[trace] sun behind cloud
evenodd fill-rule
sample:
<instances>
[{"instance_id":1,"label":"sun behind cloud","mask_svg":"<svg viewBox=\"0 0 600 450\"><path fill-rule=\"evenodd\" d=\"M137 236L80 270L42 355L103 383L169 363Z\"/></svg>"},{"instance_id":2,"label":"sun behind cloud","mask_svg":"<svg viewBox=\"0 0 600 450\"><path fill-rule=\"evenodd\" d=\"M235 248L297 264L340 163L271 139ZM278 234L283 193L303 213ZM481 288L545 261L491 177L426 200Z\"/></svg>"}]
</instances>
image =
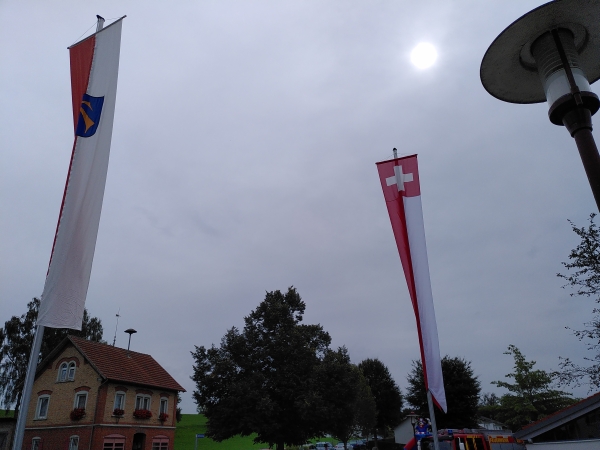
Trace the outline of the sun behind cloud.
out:
<instances>
[{"instance_id":1,"label":"sun behind cloud","mask_svg":"<svg viewBox=\"0 0 600 450\"><path fill-rule=\"evenodd\" d=\"M431 43L422 42L417 45L412 51L410 57L411 57L411 61L417 68L421 69L425 69L430 67L434 64L437 59L437 52L435 47Z\"/></svg>"}]
</instances>

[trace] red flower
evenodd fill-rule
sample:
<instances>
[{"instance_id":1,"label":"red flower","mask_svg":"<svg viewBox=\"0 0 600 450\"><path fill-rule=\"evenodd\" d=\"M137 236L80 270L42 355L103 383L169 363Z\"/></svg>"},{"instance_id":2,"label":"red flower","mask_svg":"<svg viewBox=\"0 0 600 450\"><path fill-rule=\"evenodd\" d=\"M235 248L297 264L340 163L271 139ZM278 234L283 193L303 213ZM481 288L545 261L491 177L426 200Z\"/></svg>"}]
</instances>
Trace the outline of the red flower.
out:
<instances>
[{"instance_id":1,"label":"red flower","mask_svg":"<svg viewBox=\"0 0 600 450\"><path fill-rule=\"evenodd\" d=\"M123 409L115 408L113 411L113 416L122 416L124 415L124 411Z\"/></svg>"},{"instance_id":2,"label":"red flower","mask_svg":"<svg viewBox=\"0 0 600 450\"><path fill-rule=\"evenodd\" d=\"M85 409L81 408L75 408L75 409L71 411L70 416L71 420L78 420L82 419L85 415Z\"/></svg>"},{"instance_id":3,"label":"red flower","mask_svg":"<svg viewBox=\"0 0 600 450\"><path fill-rule=\"evenodd\" d=\"M164 421L168 419L169 415L168 414L163 412L164 413L160 413L159 418L160 421Z\"/></svg>"},{"instance_id":4,"label":"red flower","mask_svg":"<svg viewBox=\"0 0 600 450\"><path fill-rule=\"evenodd\" d=\"M140 419L150 419L152 416L152 412L148 410L140 409L136 410L134 410L133 414L135 418Z\"/></svg>"}]
</instances>

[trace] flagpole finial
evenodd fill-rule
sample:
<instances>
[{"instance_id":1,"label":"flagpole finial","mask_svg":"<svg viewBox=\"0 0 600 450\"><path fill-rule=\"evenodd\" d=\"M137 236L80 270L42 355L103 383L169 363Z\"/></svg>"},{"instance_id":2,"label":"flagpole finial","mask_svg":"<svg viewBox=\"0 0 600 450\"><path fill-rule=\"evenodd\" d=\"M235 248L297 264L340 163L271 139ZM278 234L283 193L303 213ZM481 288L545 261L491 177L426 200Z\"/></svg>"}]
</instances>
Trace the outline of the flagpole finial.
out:
<instances>
[{"instance_id":1,"label":"flagpole finial","mask_svg":"<svg viewBox=\"0 0 600 450\"><path fill-rule=\"evenodd\" d=\"M397 149L395 148L393 148L393 153L395 160L397 157Z\"/></svg>"},{"instance_id":2,"label":"flagpole finial","mask_svg":"<svg viewBox=\"0 0 600 450\"><path fill-rule=\"evenodd\" d=\"M97 23L97 27L96 32L97 32L103 29L103 25L105 21L105 19L99 15L96 15L98 21Z\"/></svg>"}]
</instances>

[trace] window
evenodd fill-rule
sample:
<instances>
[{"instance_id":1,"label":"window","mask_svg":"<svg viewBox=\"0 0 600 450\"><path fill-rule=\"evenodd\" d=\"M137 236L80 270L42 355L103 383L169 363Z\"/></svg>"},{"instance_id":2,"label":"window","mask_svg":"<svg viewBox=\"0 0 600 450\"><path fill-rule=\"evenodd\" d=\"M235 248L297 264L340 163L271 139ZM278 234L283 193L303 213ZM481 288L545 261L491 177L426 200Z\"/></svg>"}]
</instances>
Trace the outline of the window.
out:
<instances>
[{"instance_id":1,"label":"window","mask_svg":"<svg viewBox=\"0 0 600 450\"><path fill-rule=\"evenodd\" d=\"M70 362L68 368L68 377L67 375L68 380L73 381L75 377L75 369L76 367L75 362Z\"/></svg>"},{"instance_id":2,"label":"window","mask_svg":"<svg viewBox=\"0 0 600 450\"><path fill-rule=\"evenodd\" d=\"M150 408L150 401L151 397L148 395L144 395L138 394L136 397L136 404L135 409L138 410L149 410Z\"/></svg>"},{"instance_id":3,"label":"window","mask_svg":"<svg viewBox=\"0 0 600 450\"><path fill-rule=\"evenodd\" d=\"M41 450L41 439L42 438L36 437L32 439L32 443L31 450Z\"/></svg>"},{"instance_id":4,"label":"window","mask_svg":"<svg viewBox=\"0 0 600 450\"><path fill-rule=\"evenodd\" d=\"M160 402L159 413L159 414L164 413L168 413L168 399L166 398L161 398Z\"/></svg>"},{"instance_id":5,"label":"window","mask_svg":"<svg viewBox=\"0 0 600 450\"><path fill-rule=\"evenodd\" d=\"M114 409L118 409L123 410L125 409L125 393L123 392L116 392L115 396L114 405Z\"/></svg>"},{"instance_id":6,"label":"window","mask_svg":"<svg viewBox=\"0 0 600 450\"><path fill-rule=\"evenodd\" d=\"M69 442L69 450L78 450L79 436L71 436Z\"/></svg>"},{"instance_id":7,"label":"window","mask_svg":"<svg viewBox=\"0 0 600 450\"><path fill-rule=\"evenodd\" d=\"M76 363L72 361L69 363L65 362L60 365L59 370L58 381L60 382L73 381L75 377Z\"/></svg>"},{"instance_id":8,"label":"window","mask_svg":"<svg viewBox=\"0 0 600 450\"><path fill-rule=\"evenodd\" d=\"M67 375L68 367L67 363L62 363L59 369L59 375L58 380L59 382L63 382L67 380Z\"/></svg>"},{"instance_id":9,"label":"window","mask_svg":"<svg viewBox=\"0 0 600 450\"><path fill-rule=\"evenodd\" d=\"M37 405L35 418L38 419L46 419L47 417L48 412L49 400L50 396L48 395L43 395L39 397L38 396L38 401Z\"/></svg>"},{"instance_id":10,"label":"window","mask_svg":"<svg viewBox=\"0 0 600 450\"><path fill-rule=\"evenodd\" d=\"M124 450L125 438L124 436L116 434L112 434L105 437L103 443L103 450Z\"/></svg>"},{"instance_id":11,"label":"window","mask_svg":"<svg viewBox=\"0 0 600 450\"><path fill-rule=\"evenodd\" d=\"M74 408L75 409L84 409L86 408L87 396L87 392L78 392L75 397Z\"/></svg>"},{"instance_id":12,"label":"window","mask_svg":"<svg viewBox=\"0 0 600 450\"><path fill-rule=\"evenodd\" d=\"M152 445L152 450L168 450L169 441L168 437L164 436L157 436L153 438Z\"/></svg>"}]
</instances>

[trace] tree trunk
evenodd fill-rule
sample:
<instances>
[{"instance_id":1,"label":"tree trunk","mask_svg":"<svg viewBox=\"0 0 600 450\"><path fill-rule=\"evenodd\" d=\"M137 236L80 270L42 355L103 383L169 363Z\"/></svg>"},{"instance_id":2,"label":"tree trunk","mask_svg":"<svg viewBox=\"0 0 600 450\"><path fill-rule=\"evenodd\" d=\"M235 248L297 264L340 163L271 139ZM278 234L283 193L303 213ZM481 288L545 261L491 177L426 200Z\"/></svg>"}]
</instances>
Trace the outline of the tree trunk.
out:
<instances>
[{"instance_id":1,"label":"tree trunk","mask_svg":"<svg viewBox=\"0 0 600 450\"><path fill-rule=\"evenodd\" d=\"M377 439L377 430L376 428L372 431L374 431L374 448L378 448Z\"/></svg>"},{"instance_id":2,"label":"tree trunk","mask_svg":"<svg viewBox=\"0 0 600 450\"><path fill-rule=\"evenodd\" d=\"M278 441L276 444L276 450L284 450L285 445L283 441Z\"/></svg>"}]
</instances>

